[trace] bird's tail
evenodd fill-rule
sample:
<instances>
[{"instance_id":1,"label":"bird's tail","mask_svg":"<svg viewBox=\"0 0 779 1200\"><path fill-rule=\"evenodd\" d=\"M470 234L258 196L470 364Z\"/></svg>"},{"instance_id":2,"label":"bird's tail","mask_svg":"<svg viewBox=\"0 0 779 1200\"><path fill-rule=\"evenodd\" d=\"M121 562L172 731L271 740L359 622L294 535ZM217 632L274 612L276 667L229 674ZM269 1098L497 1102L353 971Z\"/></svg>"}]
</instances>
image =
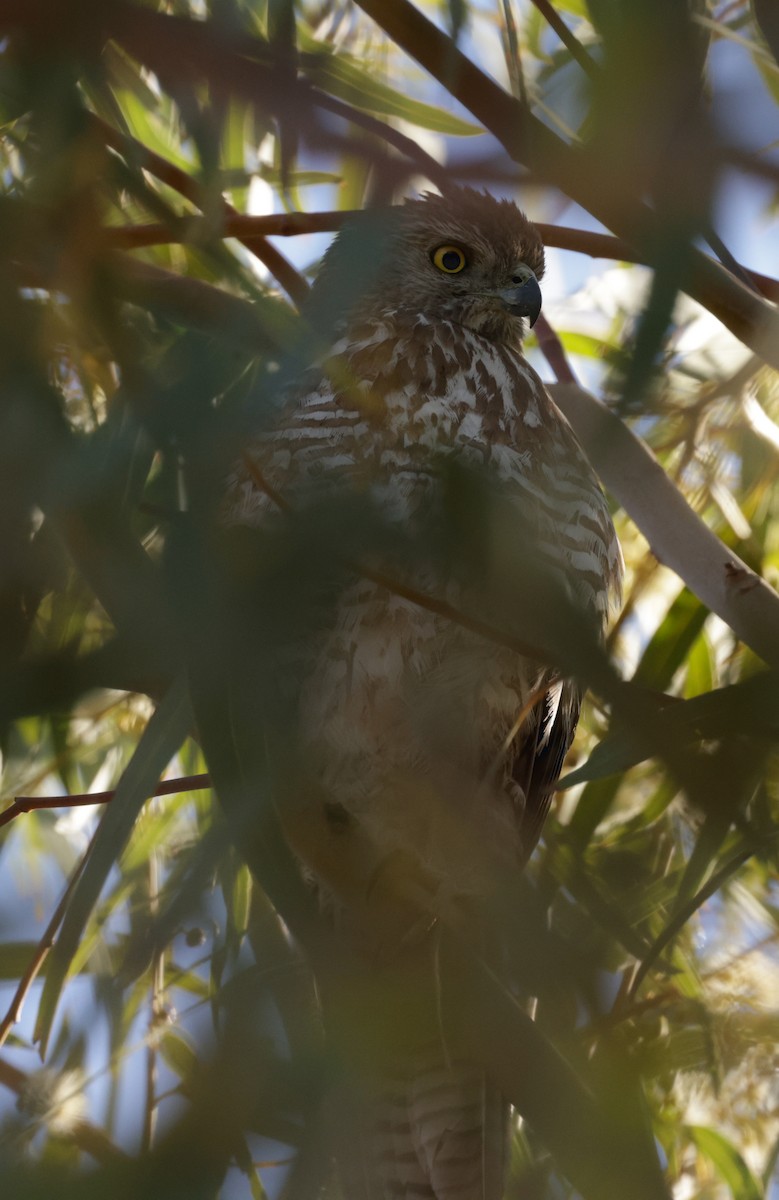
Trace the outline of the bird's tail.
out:
<instances>
[{"instance_id":1,"label":"bird's tail","mask_svg":"<svg viewBox=\"0 0 779 1200\"><path fill-rule=\"evenodd\" d=\"M483 1069L463 1061L448 1062L440 1043L400 1063L378 1083L352 1094L353 1113L340 1126L346 1134L338 1157L344 1200L501 1200L504 1187L509 1107L495 1086L488 1082Z\"/></svg>"}]
</instances>

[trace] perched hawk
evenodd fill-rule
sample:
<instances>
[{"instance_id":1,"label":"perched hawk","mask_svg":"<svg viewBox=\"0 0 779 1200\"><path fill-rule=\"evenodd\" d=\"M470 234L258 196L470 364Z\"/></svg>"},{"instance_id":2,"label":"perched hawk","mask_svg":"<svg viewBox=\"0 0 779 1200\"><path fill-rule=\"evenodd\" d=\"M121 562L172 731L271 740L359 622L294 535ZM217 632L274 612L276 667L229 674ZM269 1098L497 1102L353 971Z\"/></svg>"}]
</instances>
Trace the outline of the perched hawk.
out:
<instances>
[{"instance_id":1,"label":"perched hawk","mask_svg":"<svg viewBox=\"0 0 779 1200\"><path fill-rule=\"evenodd\" d=\"M493 619L473 562L500 575L502 549L513 540L528 557L527 588L543 562L601 630L621 578L621 555L604 496L566 420L521 352L526 320L532 325L540 310L544 252L538 232L514 204L463 188L432 195L345 228L328 252L311 298L309 318L327 350L292 388L274 425L260 434L230 483L231 520L270 528L338 497L361 498L418 548L404 561L399 551L355 569L325 614L287 654L297 681L295 717L302 768L320 789L335 829L359 828L378 849L379 857L417 881L431 917L456 922L490 892L490 862L522 866L537 840L578 716L580 697L575 683L457 619L458 610ZM346 1200L494 1200L501 1195L506 1109L478 1066L458 1059L457 1050L432 1040L417 1046L412 1033L375 1079L365 1079L360 1132L341 1175ZM469 529L470 559L464 568L445 531L460 478L479 480L460 526ZM424 922L388 952L399 962L426 938ZM380 957L384 950L364 944L359 953Z\"/></svg>"}]
</instances>

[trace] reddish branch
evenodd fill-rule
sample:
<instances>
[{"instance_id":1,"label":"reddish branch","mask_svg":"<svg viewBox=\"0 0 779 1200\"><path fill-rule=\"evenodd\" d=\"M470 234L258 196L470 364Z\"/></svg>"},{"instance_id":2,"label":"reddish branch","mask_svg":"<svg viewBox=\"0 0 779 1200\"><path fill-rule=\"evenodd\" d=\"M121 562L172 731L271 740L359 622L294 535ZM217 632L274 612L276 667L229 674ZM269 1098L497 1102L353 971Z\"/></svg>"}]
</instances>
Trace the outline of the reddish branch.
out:
<instances>
[{"instance_id":1,"label":"reddish branch","mask_svg":"<svg viewBox=\"0 0 779 1200\"><path fill-rule=\"evenodd\" d=\"M207 79L214 96L239 95L310 135L311 128L299 118L323 107L376 134L386 142L397 147L402 136L381 121L313 88L308 80L280 69L266 43L259 38L226 34L210 22L169 15L118 0L99 9L103 30L95 33L93 9L80 24L71 7L49 0L6 0L0 7L0 33L20 28L52 44L77 45L84 39L116 38L138 61L155 71L163 85L174 92ZM590 150L566 144L530 111L529 107L508 94L458 50L452 41L407 0L359 0L361 6L394 41L424 67L499 140L511 158L531 167L538 178L554 184L596 215L603 223L628 240L638 255L652 257L658 230L656 215L638 200L629 205L618 204L608 188L604 188ZM693 250L687 290L765 360L779 369L779 313L704 255ZM404 153L423 157L411 139L404 139ZM316 69L316 56L298 59L307 69ZM315 122L312 130L317 138L327 133ZM429 160L429 171L443 172L439 164Z\"/></svg>"},{"instance_id":2,"label":"reddish branch","mask_svg":"<svg viewBox=\"0 0 779 1200\"><path fill-rule=\"evenodd\" d=\"M74 871L61 898L22 975L6 1014L0 1021L0 1047L4 1044L14 1024L19 1021L29 991L39 974L52 947L77 883L82 874L92 847L92 842ZM115 790L104 792L53 797L16 797L11 806L0 815L0 826L7 824L22 813L51 808L64 808L107 803L113 799ZM153 795L175 794L211 787L208 774L198 774L160 782L154 789ZM101 1132L83 1124L81 1128L85 1141L78 1144L91 1153L101 1158Z\"/></svg>"},{"instance_id":3,"label":"reddish branch","mask_svg":"<svg viewBox=\"0 0 779 1200\"><path fill-rule=\"evenodd\" d=\"M0 1047L4 1044L13 1026L20 1020L26 998L46 959L54 944L55 938L77 883L82 874L94 841L94 834L88 848L75 869L51 918L21 978L5 1016L0 1023Z\"/></svg>"},{"instance_id":4,"label":"reddish branch","mask_svg":"<svg viewBox=\"0 0 779 1200\"><path fill-rule=\"evenodd\" d=\"M329 211L316 213L295 212L256 216L238 214L232 211L224 217L220 236L237 238L248 245L256 236L289 236L336 231L355 214L352 210ZM213 234L213 226L202 218L185 216L174 223L154 223L105 229L105 237L111 246L126 250L155 245L182 242L197 242L205 233ZM647 257L640 254L624 240L611 235L537 222L537 227L546 245L596 257L602 257L624 262L647 263ZM735 264L738 270L750 279L767 299L779 300L779 280L748 269L740 264Z\"/></svg>"},{"instance_id":5,"label":"reddish branch","mask_svg":"<svg viewBox=\"0 0 779 1200\"><path fill-rule=\"evenodd\" d=\"M534 328L540 349L553 371L558 382L563 383L578 384L577 379L568 361L560 338L544 317L540 315Z\"/></svg>"},{"instance_id":6,"label":"reddish branch","mask_svg":"<svg viewBox=\"0 0 779 1200\"><path fill-rule=\"evenodd\" d=\"M350 210L315 213L283 213L259 216L238 214L233 212L225 216L219 232L221 237L234 237L246 244L256 235L287 236L337 231L355 213ZM183 217L171 223L153 223L130 226L108 227L103 231L110 246L125 250L155 245L183 242L198 242L205 235L213 235L213 223L200 217Z\"/></svg>"},{"instance_id":7,"label":"reddish branch","mask_svg":"<svg viewBox=\"0 0 779 1200\"><path fill-rule=\"evenodd\" d=\"M637 254L651 258L659 233L656 215L638 200L630 205L616 203L608 188L602 187L601 172L588 149L566 144L517 99L511 96L464 55L449 38L407 0L358 0L359 6L404 50L435 78L499 140L511 158L530 167L542 179L546 179L593 213L601 222L630 243ZM718 265L693 248L690 254L689 279L684 288L724 323L737 337L779 370L779 313Z\"/></svg>"},{"instance_id":8,"label":"reddish branch","mask_svg":"<svg viewBox=\"0 0 779 1200\"><path fill-rule=\"evenodd\" d=\"M22 813L55 808L68 808L109 803L115 795L114 789L102 792L75 794L62 796L29 797L21 796L15 797L11 805L0 814L0 827L9 823ZM205 789L211 786L210 777L206 774L196 774L190 776L162 781L156 786L151 794L157 796Z\"/></svg>"},{"instance_id":9,"label":"reddish branch","mask_svg":"<svg viewBox=\"0 0 779 1200\"><path fill-rule=\"evenodd\" d=\"M203 205L202 188L188 173L146 147L138 140L122 134L101 118L94 115L90 118L94 128L99 132L105 143L124 157L139 162L141 166L199 208ZM308 292L307 283L280 251L275 248L260 231L254 230L244 235L236 234L246 247L260 259L296 304L301 304ZM226 219L239 216L237 212L226 200L222 199L222 209ZM159 244L139 241L138 245Z\"/></svg>"}]
</instances>

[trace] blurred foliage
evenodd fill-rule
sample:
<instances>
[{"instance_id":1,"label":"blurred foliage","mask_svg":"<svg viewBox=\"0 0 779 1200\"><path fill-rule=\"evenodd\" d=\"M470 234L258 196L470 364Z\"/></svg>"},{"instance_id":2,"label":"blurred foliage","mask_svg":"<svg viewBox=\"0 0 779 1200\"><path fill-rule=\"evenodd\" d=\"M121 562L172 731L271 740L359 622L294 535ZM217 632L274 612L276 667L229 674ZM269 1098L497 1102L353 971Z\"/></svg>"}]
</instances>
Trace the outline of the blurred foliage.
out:
<instances>
[{"instance_id":1,"label":"blurred foliage","mask_svg":"<svg viewBox=\"0 0 779 1200\"><path fill-rule=\"evenodd\" d=\"M779 89L776 12L767 0L450 0L427 4L294 0L30 0L0 5L0 466L0 726L3 799L41 797L33 811L11 809L1 834L0 948L3 1189L8 1196L314 1196L326 1172L330 1096L368 1006L358 980L335 1045L323 1046L310 970L337 954L280 828L275 802L285 732L271 669L273 647L364 550L382 543L381 516L338 505L301 520L288 540L219 527L223 480L250 432L271 418L281 387L317 350L295 311L339 211L380 205L451 178L517 197L536 219L583 226L579 204L624 239L651 270L564 255L576 283L548 310L565 352L643 440L707 526L773 587L779 579L779 405L770 281L740 270L714 228L735 173L752 201L744 226L776 212L779 175L774 139ZM500 914L520 994L536 996L535 1024L457 945L449 949L454 1019L478 1033L485 1062L500 1064L525 1120L515 1123L507 1198L667 1195L652 1164L651 1125L675 1200L769 1197L779 1144L777 896L779 662L766 663L696 596L698 545L689 544L690 577L672 574L649 549L640 528L616 512L627 565L626 601L609 638L610 662L563 645L565 664L593 685L554 813L524 879L504 881ZM230 220L245 213L311 214L294 250L249 225L226 237ZM105 809L62 805L63 797L116 789ZM392 1021L388 1000L372 995L372 1021ZM150 800L162 774L185 782ZM596 254L583 230L575 247Z\"/></svg>"}]
</instances>

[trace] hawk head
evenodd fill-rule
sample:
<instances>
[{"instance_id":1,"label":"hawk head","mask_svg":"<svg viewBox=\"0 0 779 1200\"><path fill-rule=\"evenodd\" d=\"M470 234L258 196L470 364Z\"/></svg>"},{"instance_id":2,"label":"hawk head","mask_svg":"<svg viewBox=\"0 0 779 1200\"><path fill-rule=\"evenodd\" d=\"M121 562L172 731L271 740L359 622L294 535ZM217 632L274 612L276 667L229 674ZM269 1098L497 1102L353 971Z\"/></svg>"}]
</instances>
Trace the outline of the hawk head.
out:
<instances>
[{"instance_id":1,"label":"hawk head","mask_svg":"<svg viewBox=\"0 0 779 1200\"><path fill-rule=\"evenodd\" d=\"M331 328L353 319L401 312L430 321L448 320L494 339L518 343L524 332L523 318L533 324L542 306L538 282L544 271L544 249L536 228L514 204L467 188L452 188L445 197L428 193L393 210L369 212L343 228L328 252L312 293L310 315L314 324Z\"/></svg>"}]
</instances>

